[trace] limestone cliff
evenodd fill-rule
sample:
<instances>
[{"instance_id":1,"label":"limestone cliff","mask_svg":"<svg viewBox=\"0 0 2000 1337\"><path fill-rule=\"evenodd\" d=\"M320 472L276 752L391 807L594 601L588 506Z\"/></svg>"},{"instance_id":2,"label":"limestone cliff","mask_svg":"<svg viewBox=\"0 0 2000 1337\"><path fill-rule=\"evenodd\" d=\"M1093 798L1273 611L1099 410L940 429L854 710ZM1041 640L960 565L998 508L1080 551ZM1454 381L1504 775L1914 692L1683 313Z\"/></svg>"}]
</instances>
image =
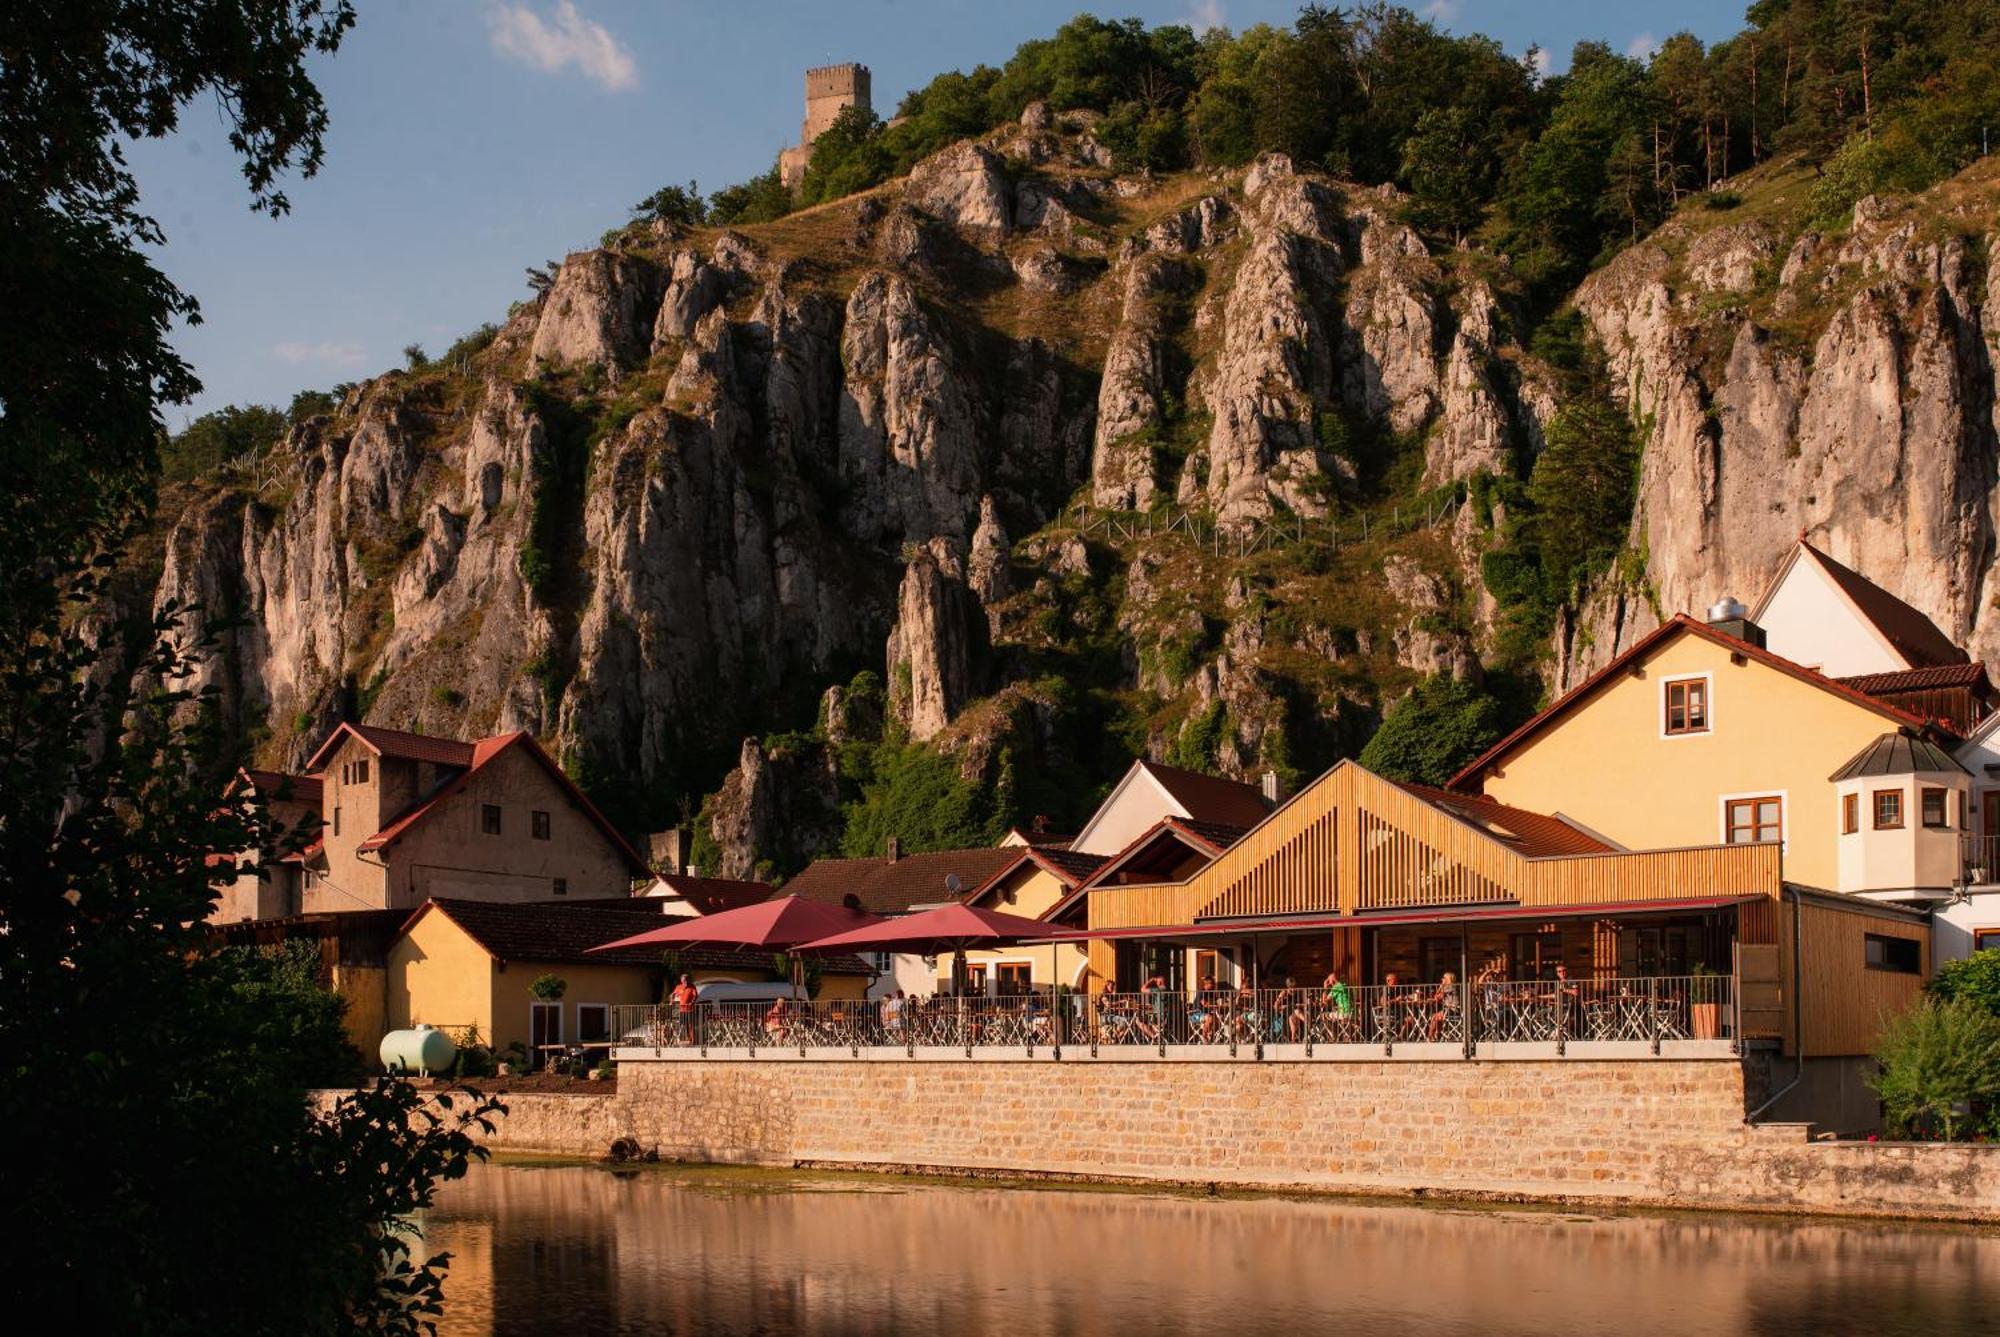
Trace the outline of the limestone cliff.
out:
<instances>
[{"instance_id":1,"label":"limestone cliff","mask_svg":"<svg viewBox=\"0 0 2000 1337\"><path fill-rule=\"evenodd\" d=\"M711 864L732 875L793 864L840 841L844 747L920 742L990 783L1034 789L1030 771L1101 770L1122 749L1235 773L1311 769L1357 747L1383 707L1421 673L1481 679L1497 616L1479 564L1505 509L1466 480L1525 477L1559 397L1520 341L1505 261L1426 246L1391 193L1357 189L1269 157L1240 172L1120 178L1084 123L1034 116L865 195L736 232L631 227L606 247L578 252L470 364L373 378L263 457L172 497L157 593L239 616L202 668L259 760L296 765L337 715L450 734L535 729L617 819L636 830L705 808ZM1618 256L1575 294L1647 439L1629 561L1564 625L1549 676L1571 682L1668 611L1751 591L1800 528L1895 589L1985 654L2000 648L1993 594L1995 482L1991 183L1958 181L1919 202L1865 202L1848 232L1797 237L1769 218L1689 213ZM860 725L840 693L863 669L883 677Z\"/></svg>"}]
</instances>

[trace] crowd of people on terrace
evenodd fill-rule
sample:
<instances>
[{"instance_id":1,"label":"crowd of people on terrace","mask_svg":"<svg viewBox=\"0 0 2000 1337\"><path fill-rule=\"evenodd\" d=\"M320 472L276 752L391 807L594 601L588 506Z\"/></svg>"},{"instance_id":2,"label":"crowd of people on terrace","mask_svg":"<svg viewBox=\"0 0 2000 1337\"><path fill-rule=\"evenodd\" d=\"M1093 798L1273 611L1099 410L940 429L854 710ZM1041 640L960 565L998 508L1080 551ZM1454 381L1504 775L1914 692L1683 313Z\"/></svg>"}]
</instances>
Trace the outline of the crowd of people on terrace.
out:
<instances>
[{"instance_id":1,"label":"crowd of people on terrace","mask_svg":"<svg viewBox=\"0 0 2000 1337\"><path fill-rule=\"evenodd\" d=\"M1645 980L1575 981L1565 965L1555 965L1550 978L1510 981L1499 964L1488 964L1474 974L1469 989L1449 970L1433 982L1407 982L1394 970L1378 985L1349 985L1335 969L1313 986L1284 975L1276 988L1255 989L1247 978L1234 988L1205 973L1192 991L1174 987L1163 973L1150 973L1136 990L1090 994L1046 991L992 997L977 989L918 995L897 989L876 1000L811 1001L782 996L767 1003L696 1010L692 989L673 991L678 1033L665 1043L692 1043L698 1021L706 1027L703 1043L774 1046L876 1044L1013 1045L1089 1041L1108 1044L1365 1043L1459 1042L1467 1039L1468 1011L1476 1014L1478 1037L1492 1039L1637 1038L1651 1028L1681 1029L1676 1012L1686 998L1647 990Z\"/></svg>"}]
</instances>

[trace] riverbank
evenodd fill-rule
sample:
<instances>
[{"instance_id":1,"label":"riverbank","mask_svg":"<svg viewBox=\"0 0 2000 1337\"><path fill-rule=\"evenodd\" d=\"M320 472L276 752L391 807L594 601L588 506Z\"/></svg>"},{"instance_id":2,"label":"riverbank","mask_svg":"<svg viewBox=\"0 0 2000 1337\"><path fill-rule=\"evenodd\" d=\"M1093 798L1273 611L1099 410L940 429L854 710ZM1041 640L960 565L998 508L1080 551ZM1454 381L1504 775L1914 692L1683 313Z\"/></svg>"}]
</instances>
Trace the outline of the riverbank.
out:
<instances>
[{"instance_id":1,"label":"riverbank","mask_svg":"<svg viewBox=\"0 0 2000 1337\"><path fill-rule=\"evenodd\" d=\"M515 1093L488 1144L495 1150L597 1158L620 1152L672 1161L1085 1184L1128 1184L1473 1201L1608 1205L2000 1223L2000 1146L1814 1141L1805 1124L1746 1125L1743 1065L1720 1060L1502 1062L1013 1064L970 1061L905 1065L767 1060L751 1063L625 1061L613 1094Z\"/></svg>"}]
</instances>

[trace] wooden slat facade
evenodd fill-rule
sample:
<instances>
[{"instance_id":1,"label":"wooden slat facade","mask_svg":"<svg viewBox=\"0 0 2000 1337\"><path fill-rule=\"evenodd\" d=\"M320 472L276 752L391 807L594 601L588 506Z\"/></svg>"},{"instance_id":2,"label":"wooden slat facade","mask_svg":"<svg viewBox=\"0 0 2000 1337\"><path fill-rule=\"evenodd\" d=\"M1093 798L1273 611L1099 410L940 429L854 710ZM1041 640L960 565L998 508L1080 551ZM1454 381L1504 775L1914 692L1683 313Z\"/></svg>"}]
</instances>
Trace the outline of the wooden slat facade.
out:
<instances>
[{"instance_id":1,"label":"wooden slat facade","mask_svg":"<svg viewBox=\"0 0 2000 1337\"><path fill-rule=\"evenodd\" d=\"M1870 1052L1886 1018L1917 1005L1931 970L1929 925L1863 902L1848 908L1810 895L1804 902L1799 934L1803 961L1799 977L1807 1056L1856 1055ZM1920 969L1916 974L1867 967L1864 957L1869 934L1919 943ZM1781 990L1793 981L1791 903L1779 905L1780 925L1778 952ZM1782 999L1784 1052L1794 1052L1791 998Z\"/></svg>"},{"instance_id":2,"label":"wooden slat facade","mask_svg":"<svg viewBox=\"0 0 2000 1337\"><path fill-rule=\"evenodd\" d=\"M1557 907L1728 894L1776 897L1780 884L1780 851L1777 845L1748 845L1532 858L1487 831L1459 820L1350 762L1338 765L1185 884L1205 918L1511 903ZM1125 919L1121 913L1116 923L1174 923L1188 919ZM1093 893L1092 925L1111 925L1097 911L1099 893Z\"/></svg>"}]
</instances>

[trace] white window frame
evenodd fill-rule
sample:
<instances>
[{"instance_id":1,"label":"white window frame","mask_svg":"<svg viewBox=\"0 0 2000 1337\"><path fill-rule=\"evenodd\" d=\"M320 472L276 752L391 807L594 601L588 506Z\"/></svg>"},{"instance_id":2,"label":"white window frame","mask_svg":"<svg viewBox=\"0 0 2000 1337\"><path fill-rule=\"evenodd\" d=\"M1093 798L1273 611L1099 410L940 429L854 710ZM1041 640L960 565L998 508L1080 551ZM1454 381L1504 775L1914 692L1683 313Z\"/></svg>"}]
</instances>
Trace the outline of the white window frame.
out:
<instances>
[{"instance_id":1,"label":"white window frame","mask_svg":"<svg viewBox=\"0 0 2000 1337\"><path fill-rule=\"evenodd\" d=\"M1718 726L1715 692L1712 671L1695 672L1661 673L1656 702L1656 728L1661 739L1675 742L1714 736ZM1696 680L1703 682L1706 711L1706 726L1701 730L1676 733L1669 732L1667 726L1667 689L1670 684Z\"/></svg>"},{"instance_id":2,"label":"white window frame","mask_svg":"<svg viewBox=\"0 0 2000 1337\"><path fill-rule=\"evenodd\" d=\"M1780 803L1780 839L1778 843L1782 851L1788 851L1790 833L1789 828L1792 806L1788 791L1780 788L1766 788L1721 794L1717 797L1718 844L1728 845L1729 841L1728 808L1732 801L1776 798Z\"/></svg>"}]
</instances>

